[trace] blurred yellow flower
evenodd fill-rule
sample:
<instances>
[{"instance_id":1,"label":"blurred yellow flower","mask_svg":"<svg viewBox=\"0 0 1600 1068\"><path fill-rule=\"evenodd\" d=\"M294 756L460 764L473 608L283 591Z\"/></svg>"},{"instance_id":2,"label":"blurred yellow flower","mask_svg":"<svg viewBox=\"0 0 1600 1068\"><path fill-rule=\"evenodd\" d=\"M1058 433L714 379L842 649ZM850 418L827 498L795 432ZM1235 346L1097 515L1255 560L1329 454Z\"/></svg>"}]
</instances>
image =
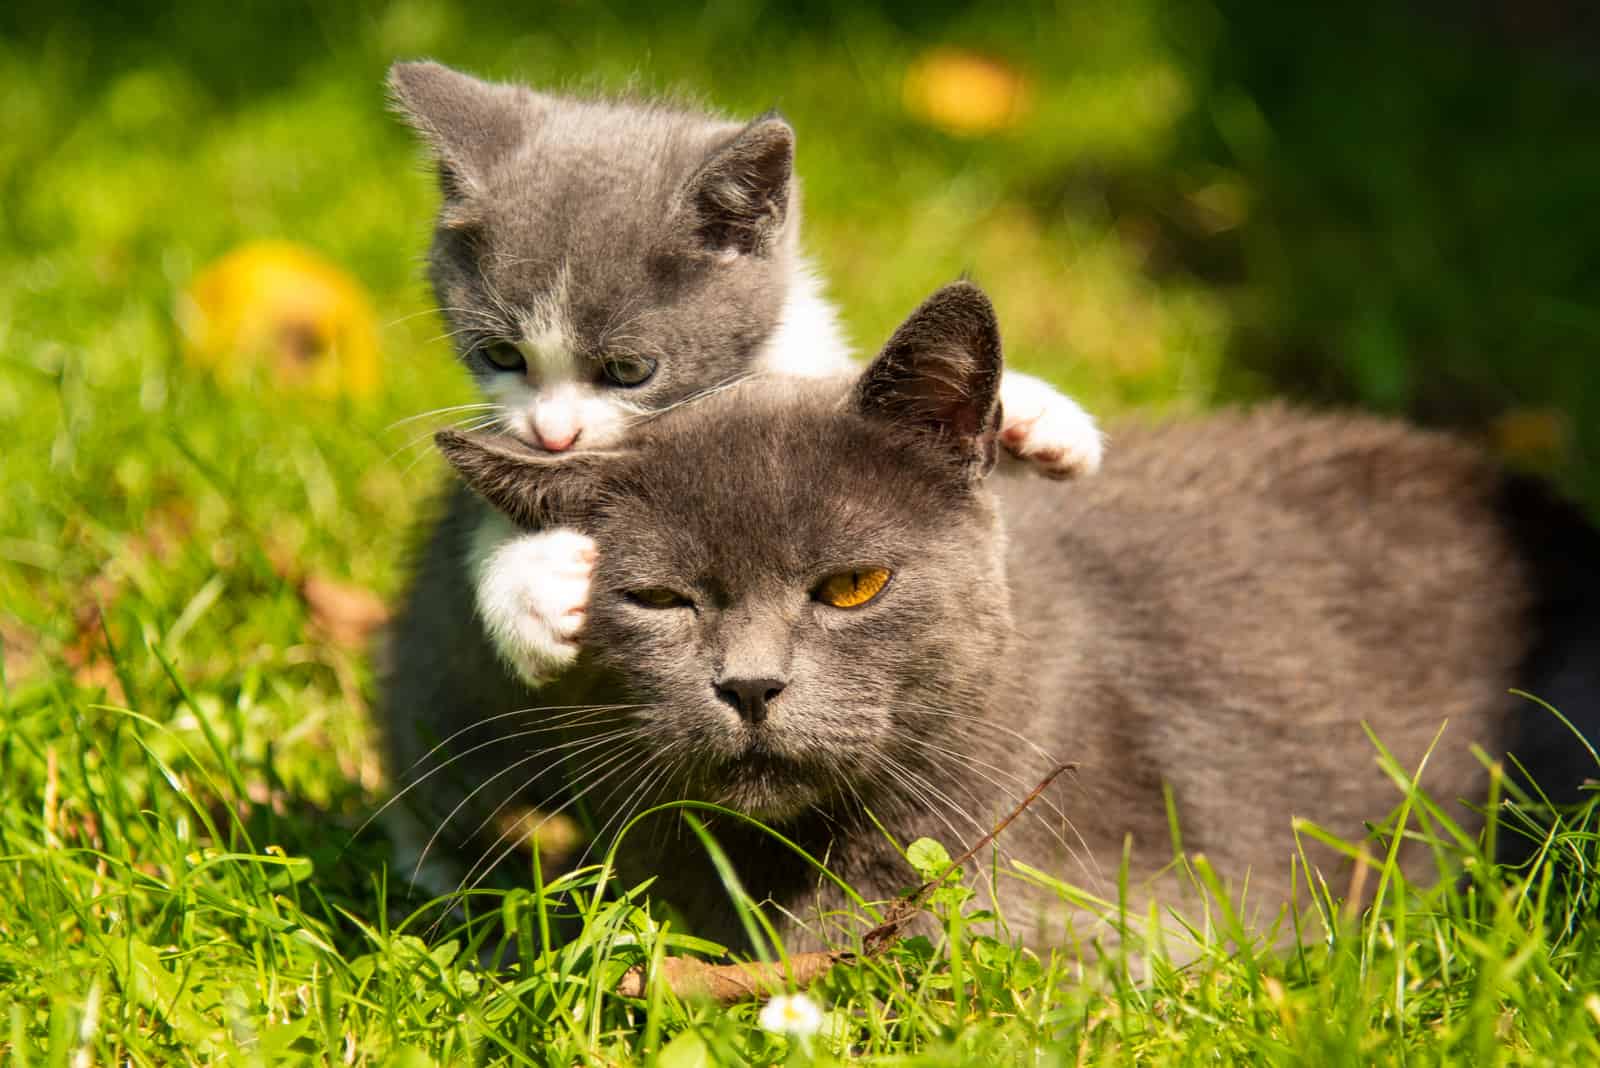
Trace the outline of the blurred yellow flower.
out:
<instances>
[{"instance_id":1,"label":"blurred yellow flower","mask_svg":"<svg viewBox=\"0 0 1600 1068\"><path fill-rule=\"evenodd\" d=\"M1015 125L1027 111L1030 90L1024 75L998 60L967 51L939 48L923 54L905 73L902 90L903 102L908 112L923 121L954 134L973 135L989 133Z\"/></svg>"},{"instance_id":2,"label":"blurred yellow flower","mask_svg":"<svg viewBox=\"0 0 1600 1068\"><path fill-rule=\"evenodd\" d=\"M377 323L371 302L361 284L339 267L304 246L284 241L259 241L243 245L205 268L178 299L177 314L187 358L229 383L244 380L262 363L277 383L325 395L370 395L380 378Z\"/></svg>"}]
</instances>

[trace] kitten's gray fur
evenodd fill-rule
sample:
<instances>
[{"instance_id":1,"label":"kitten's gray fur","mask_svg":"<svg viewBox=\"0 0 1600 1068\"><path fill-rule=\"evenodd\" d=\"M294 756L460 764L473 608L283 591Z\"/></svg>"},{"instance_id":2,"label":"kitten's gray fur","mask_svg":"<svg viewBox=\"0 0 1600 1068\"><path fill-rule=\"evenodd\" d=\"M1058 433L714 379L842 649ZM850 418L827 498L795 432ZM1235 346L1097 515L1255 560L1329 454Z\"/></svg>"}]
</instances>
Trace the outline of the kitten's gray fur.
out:
<instances>
[{"instance_id":1,"label":"kitten's gray fur","mask_svg":"<svg viewBox=\"0 0 1600 1068\"><path fill-rule=\"evenodd\" d=\"M414 794L436 820L480 786L463 830L519 787L532 805L556 797L551 755L494 777L552 739L598 738L623 724L637 729L573 761L613 775L586 797L600 823L666 797L710 799L763 816L871 898L890 896L916 877L862 811L867 806L897 840L973 841L1060 758L1080 765L1000 841L1004 852L1112 897L1125 836L1132 836L1131 876L1175 900L1181 887L1157 875L1171 858L1163 786L1171 789L1186 846L1270 910L1287 897L1294 815L1352 839L1400 802L1360 727L1365 721L1406 768L1415 768L1448 718L1421 782L1469 828L1487 780L1469 745L1522 755L1549 790L1568 790L1582 775L1581 748L1547 713L1506 693L1514 685L1551 696L1588 729L1600 718L1600 588L1596 533L1576 516L1458 442L1375 419L1303 415L1278 409L1123 432L1101 476L1063 491L991 476L1000 344L987 299L959 283L918 309L854 386L739 387L658 416L616 452L547 457L499 439L441 435L441 446L475 492L522 523L572 522L601 545L585 657L562 685L536 695L508 681L476 627L461 563L469 528L457 520L437 528L400 621L382 712L394 750L406 756L477 722L444 750L460 759ZM740 927L710 866L670 815L632 833L619 859L628 884L648 876L702 935L741 943ZM843 904L839 894L774 841L725 819L713 825L748 891L807 922L786 926L798 947L818 940L817 913ZM878 599L855 610L830 609L807 596L824 574L872 564L895 572ZM999 884L1012 928L1039 942L1061 938L1058 902L1015 879ZM543 705L632 701L642 706L575 721L574 729L502 741L545 717L489 718ZM760 724L742 716L718 693L742 677L782 685ZM697 609L641 607L627 593L658 586L692 595ZM457 517L483 506L457 490Z\"/></svg>"},{"instance_id":2,"label":"kitten's gray fur","mask_svg":"<svg viewBox=\"0 0 1600 1068\"><path fill-rule=\"evenodd\" d=\"M656 102L553 97L522 86L487 83L431 62L395 64L390 73L390 90L409 121L427 139L437 161L443 201L429 257L429 276L462 358L476 376L492 380L497 370L482 354L485 343L523 340L525 312L563 294L574 353L595 367L604 356L637 355L661 359L656 375L629 394L630 404L654 410L747 371L753 351L774 332L799 261L791 128L775 115L741 123Z\"/></svg>"}]
</instances>

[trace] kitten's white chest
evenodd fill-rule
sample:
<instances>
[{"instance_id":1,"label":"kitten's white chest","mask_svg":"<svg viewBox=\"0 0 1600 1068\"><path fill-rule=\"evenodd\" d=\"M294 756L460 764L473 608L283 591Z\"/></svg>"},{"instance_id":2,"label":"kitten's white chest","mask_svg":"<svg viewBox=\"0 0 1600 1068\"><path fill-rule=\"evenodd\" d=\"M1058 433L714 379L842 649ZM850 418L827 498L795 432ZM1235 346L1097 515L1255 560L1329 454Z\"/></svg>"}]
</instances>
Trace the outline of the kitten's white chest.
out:
<instances>
[{"instance_id":1,"label":"kitten's white chest","mask_svg":"<svg viewBox=\"0 0 1600 1068\"><path fill-rule=\"evenodd\" d=\"M792 377L825 377L853 370L852 355L840 329L835 309L821 294L820 284L808 265L797 260L777 328L758 354L756 364L760 372Z\"/></svg>"}]
</instances>

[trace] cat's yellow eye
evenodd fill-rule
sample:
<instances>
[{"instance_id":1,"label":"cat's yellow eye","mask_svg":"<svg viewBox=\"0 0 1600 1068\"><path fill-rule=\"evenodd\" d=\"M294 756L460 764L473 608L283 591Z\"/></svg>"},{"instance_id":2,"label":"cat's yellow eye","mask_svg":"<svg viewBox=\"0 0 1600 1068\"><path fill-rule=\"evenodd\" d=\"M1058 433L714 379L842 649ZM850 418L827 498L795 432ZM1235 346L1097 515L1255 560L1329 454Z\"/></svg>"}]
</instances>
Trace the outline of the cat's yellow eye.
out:
<instances>
[{"instance_id":1,"label":"cat's yellow eye","mask_svg":"<svg viewBox=\"0 0 1600 1068\"><path fill-rule=\"evenodd\" d=\"M688 598L668 588L648 588L629 591L628 597L639 605L650 608L664 609L682 607L692 607L693 602Z\"/></svg>"},{"instance_id":2,"label":"cat's yellow eye","mask_svg":"<svg viewBox=\"0 0 1600 1068\"><path fill-rule=\"evenodd\" d=\"M870 567L840 572L825 579L815 588L813 595L817 600L836 608L853 608L866 604L878 596L888 583L891 576L890 571L884 568Z\"/></svg>"}]
</instances>

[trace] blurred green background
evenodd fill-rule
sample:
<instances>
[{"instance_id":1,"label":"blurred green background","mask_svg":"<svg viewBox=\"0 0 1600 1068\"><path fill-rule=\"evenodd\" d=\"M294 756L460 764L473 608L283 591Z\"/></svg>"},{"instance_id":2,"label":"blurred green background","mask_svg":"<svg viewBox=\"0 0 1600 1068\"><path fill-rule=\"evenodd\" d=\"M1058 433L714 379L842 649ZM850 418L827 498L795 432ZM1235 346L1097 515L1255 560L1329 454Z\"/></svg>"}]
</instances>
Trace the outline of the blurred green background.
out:
<instances>
[{"instance_id":1,"label":"blurred green background","mask_svg":"<svg viewBox=\"0 0 1600 1068\"><path fill-rule=\"evenodd\" d=\"M918 296L960 270L971 270L1001 301L1015 353L1106 407L1285 392L1412 413L1430 421L1478 427L1523 406L1554 407L1547 446L1580 471L1600 425L1600 385L1589 371L1600 342L1600 21L1582 0L1362 3L1313 14L1296 5L1143 0L1021 5L962 5L546 3L478 7L420 2L225 4L181 2L27 5L0 14L4 138L0 150L8 357L38 366L38 349L125 327L136 303L158 319L194 267L248 237L285 236L326 252L372 287L387 323L425 306L416 268L432 197L407 136L384 112L379 84L391 58L430 55L484 74L554 87L685 87L736 115L778 105L799 129L811 245L861 344L871 346ZM1020 79L1025 97L1015 121L976 136L953 136L907 110L907 70L938 45L992 57ZM443 353L397 326L384 338L393 377L435 376Z\"/></svg>"},{"instance_id":2,"label":"blurred green background","mask_svg":"<svg viewBox=\"0 0 1600 1068\"><path fill-rule=\"evenodd\" d=\"M431 313L419 270L436 193L410 136L385 109L382 75L393 58L422 56L547 88L683 88L738 116L779 106L797 128L809 244L859 346L871 349L928 290L966 270L994 293L1015 363L1050 376L1099 411L1184 410L1277 394L1404 413L1476 434L1600 502L1600 209L1600 23L1583 0L1357 3L1314 14L1300 5L1194 0L868 7L854 2L544 3L476 7L420 0L226 5L174 2L12 4L0 9L0 595L12 676L37 657L91 660L98 614L177 650L202 677L257 672L321 700L361 689L361 656L315 638L301 643L304 579L326 574L387 596L398 586L409 524L436 480L423 424L393 425L407 415L472 398ZM286 238L322 253L360 279L377 311L385 377L374 400L313 398L275 388L269 377L224 387L185 362L174 312L177 296L207 262L253 238ZM1000 112L966 130L948 112L999 94Z\"/></svg>"}]
</instances>

